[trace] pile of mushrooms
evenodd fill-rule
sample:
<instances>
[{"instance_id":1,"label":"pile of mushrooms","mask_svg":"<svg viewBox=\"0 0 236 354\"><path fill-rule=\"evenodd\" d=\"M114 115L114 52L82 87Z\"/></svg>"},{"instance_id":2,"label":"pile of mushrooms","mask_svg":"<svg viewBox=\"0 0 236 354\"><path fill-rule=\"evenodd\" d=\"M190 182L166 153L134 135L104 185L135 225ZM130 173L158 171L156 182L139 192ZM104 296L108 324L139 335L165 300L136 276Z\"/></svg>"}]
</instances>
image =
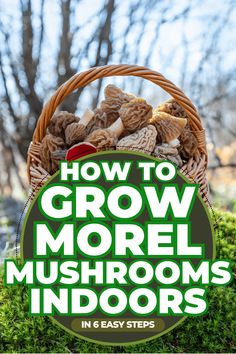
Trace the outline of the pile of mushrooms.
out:
<instances>
[{"instance_id":1,"label":"pile of mushrooms","mask_svg":"<svg viewBox=\"0 0 236 354\"><path fill-rule=\"evenodd\" d=\"M105 89L104 94L105 98L95 110L86 109L84 113L80 118L71 113L64 111L56 112L52 118L47 130L47 133L42 142L42 155L41 153L42 166L51 174L57 171L59 167L59 161L65 159L66 152L72 147L81 142L85 142L93 145L97 151L116 149L142 152L156 157L162 159L168 159L180 167L193 156L196 152L198 145L197 141L188 124L186 113L178 103L172 99L159 105L155 109L147 103L145 99L136 97L132 94L126 93L114 85L108 85Z\"/></svg>"}]
</instances>

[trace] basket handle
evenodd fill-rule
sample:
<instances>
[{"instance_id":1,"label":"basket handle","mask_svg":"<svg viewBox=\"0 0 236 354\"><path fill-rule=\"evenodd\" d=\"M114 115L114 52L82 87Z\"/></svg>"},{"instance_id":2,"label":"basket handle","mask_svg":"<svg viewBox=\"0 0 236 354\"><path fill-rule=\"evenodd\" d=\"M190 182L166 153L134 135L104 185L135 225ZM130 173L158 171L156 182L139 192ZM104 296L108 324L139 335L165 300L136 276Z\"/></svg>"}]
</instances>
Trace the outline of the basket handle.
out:
<instances>
[{"instance_id":1,"label":"basket handle","mask_svg":"<svg viewBox=\"0 0 236 354\"><path fill-rule=\"evenodd\" d=\"M63 100L68 95L79 87L83 87L98 79L113 76L135 76L143 78L152 82L159 86L172 96L182 107L186 112L189 118L189 124L198 141L199 147L199 151L207 156L207 153L205 139L205 132L202 126L200 118L196 109L189 99L181 90L159 73L141 66L123 64L121 65L109 65L92 68L84 72L75 75L59 87L43 108L35 129L33 137L33 142L41 142L46 133L46 130L50 120L57 107Z\"/></svg>"}]
</instances>

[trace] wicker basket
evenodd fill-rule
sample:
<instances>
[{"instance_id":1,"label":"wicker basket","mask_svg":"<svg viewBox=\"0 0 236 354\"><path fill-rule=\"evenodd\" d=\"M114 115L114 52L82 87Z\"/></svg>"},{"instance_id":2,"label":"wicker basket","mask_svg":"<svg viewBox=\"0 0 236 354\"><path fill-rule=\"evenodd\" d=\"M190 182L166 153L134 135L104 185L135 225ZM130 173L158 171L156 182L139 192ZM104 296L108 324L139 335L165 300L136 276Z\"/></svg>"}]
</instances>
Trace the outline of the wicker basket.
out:
<instances>
[{"instance_id":1,"label":"wicker basket","mask_svg":"<svg viewBox=\"0 0 236 354\"><path fill-rule=\"evenodd\" d=\"M208 191L206 178L207 156L205 137L205 132L202 126L200 118L196 109L189 99L185 95L182 91L158 72L143 67L132 65L107 65L109 66L95 67L90 69L82 73L75 75L61 86L57 90L44 107L40 116L33 136L33 140L29 147L27 165L28 175L29 181L34 192L40 188L50 176L46 170L42 169L40 155L41 142L45 135L48 124L56 109L67 95L78 88L83 87L100 78L114 76L137 76L148 80L159 86L172 96L182 107L185 111L189 119L189 124L193 133L196 137L198 142L198 149L194 156L180 170L191 182L200 184L199 191L204 201L208 206Z\"/></svg>"}]
</instances>

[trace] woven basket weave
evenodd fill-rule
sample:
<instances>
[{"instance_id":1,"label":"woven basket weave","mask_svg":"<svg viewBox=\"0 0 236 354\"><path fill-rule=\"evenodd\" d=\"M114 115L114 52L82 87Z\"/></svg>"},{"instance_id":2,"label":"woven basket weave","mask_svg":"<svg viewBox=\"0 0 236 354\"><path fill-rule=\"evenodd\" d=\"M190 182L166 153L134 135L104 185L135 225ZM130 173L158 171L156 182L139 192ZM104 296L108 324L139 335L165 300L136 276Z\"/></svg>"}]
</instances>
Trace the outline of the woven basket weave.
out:
<instances>
[{"instance_id":1,"label":"woven basket weave","mask_svg":"<svg viewBox=\"0 0 236 354\"><path fill-rule=\"evenodd\" d=\"M172 96L182 107L185 111L188 117L189 123L192 133L196 136L198 143L198 148L194 156L180 169L181 173L187 177L191 182L200 184L199 192L207 205L208 203L208 191L206 178L207 156L205 137L205 132L201 124L201 120L195 107L182 91L158 72L143 67L132 65L107 65L109 66L95 67L90 69L82 73L75 75L61 86L57 90L44 107L38 121L34 132L33 139L29 147L28 153L27 168L29 181L34 192L37 192L50 176L42 167L40 158L41 142L45 135L48 124L56 109L67 95L79 87L83 87L98 79L113 76L135 76L143 78L152 82L159 86Z\"/></svg>"}]
</instances>

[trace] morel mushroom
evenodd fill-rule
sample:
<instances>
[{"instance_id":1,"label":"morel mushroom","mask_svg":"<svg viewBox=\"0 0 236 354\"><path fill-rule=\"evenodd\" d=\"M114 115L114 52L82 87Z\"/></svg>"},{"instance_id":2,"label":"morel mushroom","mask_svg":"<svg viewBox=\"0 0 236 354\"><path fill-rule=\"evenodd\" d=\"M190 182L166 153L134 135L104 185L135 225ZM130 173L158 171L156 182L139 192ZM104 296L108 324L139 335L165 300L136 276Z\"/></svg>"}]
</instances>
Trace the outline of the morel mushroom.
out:
<instances>
[{"instance_id":1,"label":"morel mushroom","mask_svg":"<svg viewBox=\"0 0 236 354\"><path fill-rule=\"evenodd\" d=\"M157 110L148 123L154 125L157 131L157 143L161 144L162 143L167 143L174 146L178 145L179 143L178 139L183 130L186 125L187 121L187 119L183 118L177 118L167 113L163 112L157 112Z\"/></svg>"},{"instance_id":2,"label":"morel mushroom","mask_svg":"<svg viewBox=\"0 0 236 354\"><path fill-rule=\"evenodd\" d=\"M90 122L88 124L86 128L87 134L91 133L95 130L100 129L104 129L108 127L113 123L110 123L107 116L107 115L101 108L96 108L94 111L94 115Z\"/></svg>"},{"instance_id":3,"label":"morel mushroom","mask_svg":"<svg viewBox=\"0 0 236 354\"><path fill-rule=\"evenodd\" d=\"M174 99L169 99L169 100L160 104L154 111L154 113L159 112L164 112L176 117L188 118L187 114L177 101Z\"/></svg>"},{"instance_id":4,"label":"morel mushroom","mask_svg":"<svg viewBox=\"0 0 236 354\"><path fill-rule=\"evenodd\" d=\"M119 111L120 117L121 118L125 128L128 132L134 132L148 125L148 121L152 116L152 106L151 106L142 98L136 98L127 103L122 105Z\"/></svg>"},{"instance_id":5,"label":"morel mushroom","mask_svg":"<svg viewBox=\"0 0 236 354\"><path fill-rule=\"evenodd\" d=\"M101 129L95 130L86 137L85 142L89 142L100 150L107 148L110 148L116 145L119 137L125 129L130 132L133 132L137 130L142 128L147 125L148 120L152 114L152 107L146 103L145 99L132 99L129 103L122 105L120 111L119 109L120 117L115 122L106 129Z\"/></svg>"},{"instance_id":6,"label":"morel mushroom","mask_svg":"<svg viewBox=\"0 0 236 354\"><path fill-rule=\"evenodd\" d=\"M65 131L65 139L67 146L71 146L81 141L85 138L87 134L86 127L89 122L90 122L94 115L94 112L88 109L86 109L86 110L81 118L78 122L68 125Z\"/></svg>"},{"instance_id":7,"label":"morel mushroom","mask_svg":"<svg viewBox=\"0 0 236 354\"><path fill-rule=\"evenodd\" d=\"M149 126L145 127L138 131L121 139L117 144L116 149L119 150L128 150L137 151L149 154L150 155L154 149L154 148L156 144L156 139L157 133L155 127L151 125L147 125Z\"/></svg>"},{"instance_id":8,"label":"morel mushroom","mask_svg":"<svg viewBox=\"0 0 236 354\"><path fill-rule=\"evenodd\" d=\"M49 123L48 128L49 133L57 137L59 137L63 139L65 139L65 131L68 125L73 124L71 123L79 122L79 117L75 116L75 115L70 113L66 111L61 111L56 113L55 113Z\"/></svg>"},{"instance_id":9,"label":"morel mushroom","mask_svg":"<svg viewBox=\"0 0 236 354\"><path fill-rule=\"evenodd\" d=\"M119 110L122 104L126 103L135 98L135 96L124 92L119 88L114 85L110 84L106 86L104 91L105 99L100 103L100 107L94 110L94 117L90 122L87 127L87 132L91 134L94 130L107 128L116 121L119 117Z\"/></svg>"},{"instance_id":10,"label":"morel mushroom","mask_svg":"<svg viewBox=\"0 0 236 354\"><path fill-rule=\"evenodd\" d=\"M188 159L194 155L196 151L198 146L198 142L195 136L191 131L191 129L188 122L179 137L180 143L179 151L181 155L184 159ZM155 109L154 113L158 112L157 111L161 112L165 112L177 117L181 117L188 118L186 113L182 107L180 106L178 102L173 99L171 99L161 104Z\"/></svg>"},{"instance_id":11,"label":"morel mushroom","mask_svg":"<svg viewBox=\"0 0 236 354\"><path fill-rule=\"evenodd\" d=\"M181 134L179 138L180 141L179 152L182 157L187 160L192 157L193 157L198 147L198 142L195 136L190 130L189 128L185 128Z\"/></svg>"},{"instance_id":12,"label":"morel mushroom","mask_svg":"<svg viewBox=\"0 0 236 354\"><path fill-rule=\"evenodd\" d=\"M59 161L52 156L52 152L57 150L64 150L65 148L65 143L63 139L59 137L57 137L51 134L48 134L43 138L42 143L41 158L42 166L45 170L51 174L55 173L58 169L59 165Z\"/></svg>"},{"instance_id":13,"label":"morel mushroom","mask_svg":"<svg viewBox=\"0 0 236 354\"><path fill-rule=\"evenodd\" d=\"M102 111L106 113L109 121L111 125L119 116L119 110L123 104L130 102L132 99L137 98L133 95L128 93L126 93L119 88L114 85L110 84L108 85L107 85L104 91L105 99L100 103L100 107Z\"/></svg>"},{"instance_id":14,"label":"morel mushroom","mask_svg":"<svg viewBox=\"0 0 236 354\"><path fill-rule=\"evenodd\" d=\"M85 142L88 142L95 146L98 150L103 150L105 149L114 147L117 143L118 139L120 135L123 131L124 130L124 126L121 119L119 117L111 126L106 129L99 129L94 131L86 137Z\"/></svg>"},{"instance_id":15,"label":"morel mushroom","mask_svg":"<svg viewBox=\"0 0 236 354\"><path fill-rule=\"evenodd\" d=\"M183 162L179 154L178 149L167 144L163 144L161 145L156 145L155 150L154 148L153 156L154 156L162 160L168 160L174 163L180 168L183 166Z\"/></svg>"}]
</instances>

